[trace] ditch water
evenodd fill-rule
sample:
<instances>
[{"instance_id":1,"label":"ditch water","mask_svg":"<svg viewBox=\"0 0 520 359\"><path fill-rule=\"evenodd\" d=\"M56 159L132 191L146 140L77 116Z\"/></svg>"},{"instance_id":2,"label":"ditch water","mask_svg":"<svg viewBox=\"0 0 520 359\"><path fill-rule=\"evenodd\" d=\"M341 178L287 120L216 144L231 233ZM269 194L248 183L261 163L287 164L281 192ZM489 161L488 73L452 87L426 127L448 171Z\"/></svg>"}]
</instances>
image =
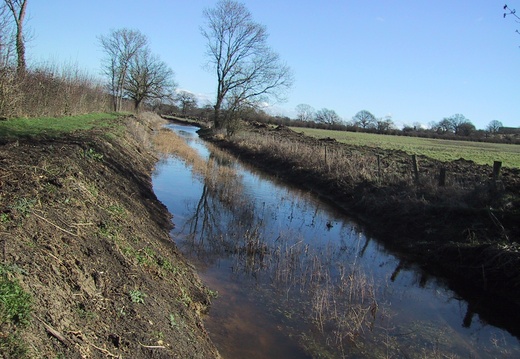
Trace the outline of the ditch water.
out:
<instances>
[{"instance_id":1,"label":"ditch water","mask_svg":"<svg viewBox=\"0 0 520 359\"><path fill-rule=\"evenodd\" d=\"M389 252L359 224L309 193L289 187L256 171L213 148L198 138L195 127L170 124L169 128L182 137L210 165L203 171L195 170L184 161L173 156L165 158L158 163L153 179L155 193L173 215L174 228L172 235L181 251L194 263L203 281L218 294L205 321L206 328L224 358L387 358L520 358L520 348L518 324L494 325L506 314L489 310L489 305L479 306L480 299L454 292L441 280L431 276Z\"/></svg>"}]
</instances>

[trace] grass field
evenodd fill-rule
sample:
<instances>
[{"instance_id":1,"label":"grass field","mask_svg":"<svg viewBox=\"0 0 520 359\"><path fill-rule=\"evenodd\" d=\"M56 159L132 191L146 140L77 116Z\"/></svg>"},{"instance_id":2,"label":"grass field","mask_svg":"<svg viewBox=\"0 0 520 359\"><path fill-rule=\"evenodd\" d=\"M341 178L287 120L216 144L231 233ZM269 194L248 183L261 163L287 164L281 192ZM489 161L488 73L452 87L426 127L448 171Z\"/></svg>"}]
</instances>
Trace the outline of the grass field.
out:
<instances>
[{"instance_id":1,"label":"grass field","mask_svg":"<svg viewBox=\"0 0 520 359\"><path fill-rule=\"evenodd\" d=\"M122 115L121 114L111 113L96 113L92 114L65 117L35 118L24 118L12 119L4 121L0 121L0 138L9 138L30 137L42 135L55 136L77 130L87 130L96 127L107 127L113 125L113 120Z\"/></svg>"},{"instance_id":2,"label":"grass field","mask_svg":"<svg viewBox=\"0 0 520 359\"><path fill-rule=\"evenodd\" d=\"M404 151L410 154L424 155L437 160L446 161L456 160L461 158L473 161L479 164L486 164L492 166L494 161L502 161L504 167L515 168L520 168L520 145L501 144L464 141L433 139L413 137L384 135L342 131L337 131L291 127L292 130L310 136L318 138L324 138L328 137L333 138L340 142L354 145L374 147L378 148Z\"/></svg>"}]
</instances>

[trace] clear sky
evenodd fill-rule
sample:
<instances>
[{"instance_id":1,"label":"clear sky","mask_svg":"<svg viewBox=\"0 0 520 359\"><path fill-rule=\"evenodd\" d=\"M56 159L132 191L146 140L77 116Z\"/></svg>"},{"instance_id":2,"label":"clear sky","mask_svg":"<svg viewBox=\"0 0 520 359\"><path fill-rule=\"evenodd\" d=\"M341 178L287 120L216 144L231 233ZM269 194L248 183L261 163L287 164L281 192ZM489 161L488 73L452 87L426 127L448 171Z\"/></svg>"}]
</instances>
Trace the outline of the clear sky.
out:
<instances>
[{"instance_id":1,"label":"clear sky","mask_svg":"<svg viewBox=\"0 0 520 359\"><path fill-rule=\"evenodd\" d=\"M243 0L254 19L267 27L270 45L293 70L295 82L286 102L275 104L272 110L275 114L294 116L294 108L301 103L309 104L317 110L324 108L332 109L345 120L349 120L360 110L368 110L379 118L390 114L397 125L436 122L460 112L478 128L485 128L491 120L500 120L505 126L520 127L520 35L515 32L520 26L513 18L502 19L504 1L520 12L520 0L295 0ZM28 0L28 26L32 35L27 47L28 63L51 62L61 64L73 63L94 75L101 76L101 59L103 55L96 37L122 27L138 29L149 38L152 50L174 70L179 89L186 90L213 101L216 85L215 75L206 70L205 43L200 31L203 9L214 6L217 0L44 0Z\"/></svg>"}]
</instances>

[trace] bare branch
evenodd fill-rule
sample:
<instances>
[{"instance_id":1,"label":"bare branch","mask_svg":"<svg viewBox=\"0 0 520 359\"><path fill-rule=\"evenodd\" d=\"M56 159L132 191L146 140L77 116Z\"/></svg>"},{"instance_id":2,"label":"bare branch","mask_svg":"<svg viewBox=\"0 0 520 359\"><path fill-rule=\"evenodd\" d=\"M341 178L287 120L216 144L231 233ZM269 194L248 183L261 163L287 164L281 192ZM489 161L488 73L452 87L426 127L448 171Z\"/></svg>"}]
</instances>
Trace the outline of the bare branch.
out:
<instances>
[{"instance_id":1,"label":"bare branch","mask_svg":"<svg viewBox=\"0 0 520 359\"><path fill-rule=\"evenodd\" d=\"M243 4L229 0L222 0L217 3L216 8L206 9L203 14L206 19L206 28L201 28L201 32L207 41L207 55L211 66L215 70L217 79L217 90L214 119L215 128L225 127L225 120L220 113L222 107L226 106L228 110L237 110L241 105L248 106L271 98L281 101L286 90L292 85L293 79L289 67L281 62L278 54L272 51L267 45L268 34L265 27L253 21L251 14Z\"/></svg>"},{"instance_id":2,"label":"bare branch","mask_svg":"<svg viewBox=\"0 0 520 359\"><path fill-rule=\"evenodd\" d=\"M120 111L122 106L122 102L125 86L127 80L130 63L139 51L147 46L148 40L140 31L124 28L116 30L112 30L109 35L97 37L106 56L104 60L104 71L109 79L107 86L110 93L113 97L113 105L114 111Z\"/></svg>"},{"instance_id":3,"label":"bare branch","mask_svg":"<svg viewBox=\"0 0 520 359\"><path fill-rule=\"evenodd\" d=\"M16 31L16 42L17 64L17 69L18 75L24 75L26 70L25 47L25 42L23 32L23 28L25 17L27 4L27 0L4 0L4 4L9 10L12 16L15 25Z\"/></svg>"},{"instance_id":4,"label":"bare branch","mask_svg":"<svg viewBox=\"0 0 520 359\"><path fill-rule=\"evenodd\" d=\"M158 56L152 55L148 48L144 48L137 52L130 62L127 82L125 84L125 93L134 103L134 109L138 112L143 101L158 99L166 99L173 100L174 94L174 89L176 85L173 79L173 71L164 62L160 60Z\"/></svg>"}]
</instances>

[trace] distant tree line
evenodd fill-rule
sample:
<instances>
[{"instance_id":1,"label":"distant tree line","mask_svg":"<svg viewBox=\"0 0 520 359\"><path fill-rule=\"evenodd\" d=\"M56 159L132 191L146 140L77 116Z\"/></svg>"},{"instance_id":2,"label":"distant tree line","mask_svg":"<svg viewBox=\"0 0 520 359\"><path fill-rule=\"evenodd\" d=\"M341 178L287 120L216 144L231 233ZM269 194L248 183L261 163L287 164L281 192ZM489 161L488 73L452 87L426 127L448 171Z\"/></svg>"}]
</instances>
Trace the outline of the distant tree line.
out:
<instances>
[{"instance_id":1,"label":"distant tree line","mask_svg":"<svg viewBox=\"0 0 520 359\"><path fill-rule=\"evenodd\" d=\"M457 114L444 118L437 122L431 122L427 127L421 124L407 125L400 129L395 124L390 116L379 118L375 117L372 113L366 110L359 111L348 122L342 119L332 110L326 108L316 111L311 105L301 104L296 107L296 115L294 119L284 116L273 116L260 109L252 107L242 113L241 119L247 122L257 122L266 124L308 128L313 128L355 132L362 132L380 134L431 138L488 142L495 142L520 144L520 128L506 128L499 120L492 120L485 129L477 129L463 114ZM212 121L213 106L209 103L199 107L195 95L182 90L177 96L174 104L164 105L157 109L162 114L190 118L202 121Z\"/></svg>"}]
</instances>

